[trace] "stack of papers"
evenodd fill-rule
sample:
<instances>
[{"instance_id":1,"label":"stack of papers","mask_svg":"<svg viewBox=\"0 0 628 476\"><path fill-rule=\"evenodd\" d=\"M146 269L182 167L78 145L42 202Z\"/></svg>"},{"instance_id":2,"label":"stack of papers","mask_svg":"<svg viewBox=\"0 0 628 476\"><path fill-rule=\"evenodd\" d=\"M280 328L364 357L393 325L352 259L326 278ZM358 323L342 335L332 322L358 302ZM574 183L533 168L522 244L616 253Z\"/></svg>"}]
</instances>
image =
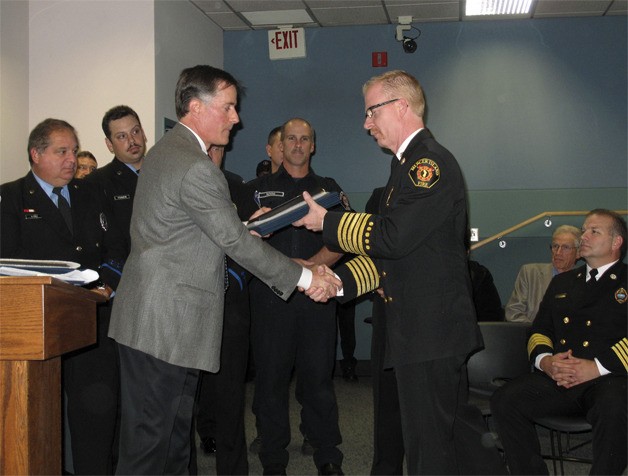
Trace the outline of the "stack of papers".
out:
<instances>
[{"instance_id":1,"label":"stack of papers","mask_svg":"<svg viewBox=\"0 0 628 476\"><path fill-rule=\"evenodd\" d=\"M80 270L80 264L68 261L42 260L8 259L0 259L0 275L7 276L51 276L57 279L76 285L81 286L96 281L99 277L98 272L90 269L84 269Z\"/></svg>"},{"instance_id":2,"label":"stack of papers","mask_svg":"<svg viewBox=\"0 0 628 476\"><path fill-rule=\"evenodd\" d=\"M261 215L256 218L245 223L248 229L256 232L263 236L283 228L304 217L308 213L309 208L302 195L287 201L268 212ZM333 207L341 202L341 197L339 192L328 192L324 190L311 196L318 204L326 208Z\"/></svg>"}]
</instances>

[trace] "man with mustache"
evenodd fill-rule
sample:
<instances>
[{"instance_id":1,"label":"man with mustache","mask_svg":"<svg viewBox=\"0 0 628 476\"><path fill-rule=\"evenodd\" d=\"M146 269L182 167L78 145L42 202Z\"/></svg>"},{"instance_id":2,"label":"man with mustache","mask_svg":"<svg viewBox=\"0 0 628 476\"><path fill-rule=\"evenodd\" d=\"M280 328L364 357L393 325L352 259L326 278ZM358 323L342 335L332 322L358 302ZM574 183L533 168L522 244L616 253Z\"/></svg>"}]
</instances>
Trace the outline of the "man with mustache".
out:
<instances>
[{"instance_id":1,"label":"man with mustache","mask_svg":"<svg viewBox=\"0 0 628 476\"><path fill-rule=\"evenodd\" d=\"M341 441L338 419L338 410L332 380L336 346L336 334L335 303L314 303L300 295L294 295L286 302L278 298L261 282L254 280L251 285L252 346L255 364L255 397L254 410L261 442L259 457L266 474L285 474L289 458L287 447L290 442L288 396L293 367L296 380L296 396L301 406L301 431L313 448L313 458L319 474L342 474L341 466L343 455L337 447ZM300 196L304 190L314 192L320 189L341 192L340 187L332 178L317 176L312 169L310 162L315 149L315 131L308 121L301 118L292 118L282 125L280 133L280 147L284 160L275 173L257 178L246 185L251 191L249 201L251 205L273 208L292 198ZM268 239L269 245L293 258L332 266L343 254L330 252L324 245L320 234L301 229L287 227L272 234Z\"/></svg>"},{"instance_id":2,"label":"man with mustache","mask_svg":"<svg viewBox=\"0 0 628 476\"><path fill-rule=\"evenodd\" d=\"M139 172L143 163L146 150L146 138L138 115L131 107L124 105L118 105L108 110L102 120L102 129L105 135L105 141L107 148L115 155L110 163L98 169L88 176L88 180L99 184L105 196L106 202L118 227L124 233L127 256L130 249L130 224L134 198Z\"/></svg>"}]
</instances>

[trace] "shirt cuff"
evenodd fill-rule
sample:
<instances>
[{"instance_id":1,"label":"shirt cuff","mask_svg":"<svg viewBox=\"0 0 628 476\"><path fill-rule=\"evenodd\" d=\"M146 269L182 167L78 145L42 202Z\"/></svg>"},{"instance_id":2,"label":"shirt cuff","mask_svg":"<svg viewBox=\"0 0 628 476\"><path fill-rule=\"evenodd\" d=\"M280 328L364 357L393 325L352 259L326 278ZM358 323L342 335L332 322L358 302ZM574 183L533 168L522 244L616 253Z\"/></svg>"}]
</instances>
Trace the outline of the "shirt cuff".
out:
<instances>
[{"instance_id":1,"label":"shirt cuff","mask_svg":"<svg viewBox=\"0 0 628 476\"><path fill-rule=\"evenodd\" d=\"M297 287L303 288L305 290L309 289L311 285L313 276L311 270L304 267L303 266L301 275L299 280L297 284Z\"/></svg>"},{"instance_id":2,"label":"shirt cuff","mask_svg":"<svg viewBox=\"0 0 628 476\"><path fill-rule=\"evenodd\" d=\"M612 373L608 370L601 364L597 358L594 358L594 360L600 374L600 376L603 376Z\"/></svg>"},{"instance_id":3,"label":"shirt cuff","mask_svg":"<svg viewBox=\"0 0 628 476\"><path fill-rule=\"evenodd\" d=\"M535 359L534 365L537 369L542 371L541 367L540 366L540 361L546 356L550 356L553 354L549 353L541 353L543 354L539 354Z\"/></svg>"}]
</instances>

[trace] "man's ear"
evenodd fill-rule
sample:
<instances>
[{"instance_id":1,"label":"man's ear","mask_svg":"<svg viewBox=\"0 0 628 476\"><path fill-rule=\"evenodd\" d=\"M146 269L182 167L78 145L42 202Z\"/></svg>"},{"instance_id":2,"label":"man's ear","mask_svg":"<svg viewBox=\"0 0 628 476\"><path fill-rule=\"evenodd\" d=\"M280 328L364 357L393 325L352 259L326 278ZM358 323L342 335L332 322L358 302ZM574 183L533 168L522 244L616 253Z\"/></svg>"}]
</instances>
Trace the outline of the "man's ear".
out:
<instances>
[{"instance_id":1,"label":"man's ear","mask_svg":"<svg viewBox=\"0 0 628 476\"><path fill-rule=\"evenodd\" d=\"M108 139L110 138L105 137L105 143L108 149L111 153L114 153L112 142Z\"/></svg>"},{"instance_id":2,"label":"man's ear","mask_svg":"<svg viewBox=\"0 0 628 476\"><path fill-rule=\"evenodd\" d=\"M36 148L31 148L30 151L29 151L32 162L37 164L39 163L40 155L41 155L37 150Z\"/></svg>"},{"instance_id":3,"label":"man's ear","mask_svg":"<svg viewBox=\"0 0 628 476\"><path fill-rule=\"evenodd\" d=\"M190 113L192 113L196 116L200 111L202 103L199 98L194 98L190 100L188 108Z\"/></svg>"},{"instance_id":4,"label":"man's ear","mask_svg":"<svg viewBox=\"0 0 628 476\"><path fill-rule=\"evenodd\" d=\"M620 249L623 245L623 239L621 235L617 235L613 238L612 245L612 250L615 251Z\"/></svg>"}]
</instances>

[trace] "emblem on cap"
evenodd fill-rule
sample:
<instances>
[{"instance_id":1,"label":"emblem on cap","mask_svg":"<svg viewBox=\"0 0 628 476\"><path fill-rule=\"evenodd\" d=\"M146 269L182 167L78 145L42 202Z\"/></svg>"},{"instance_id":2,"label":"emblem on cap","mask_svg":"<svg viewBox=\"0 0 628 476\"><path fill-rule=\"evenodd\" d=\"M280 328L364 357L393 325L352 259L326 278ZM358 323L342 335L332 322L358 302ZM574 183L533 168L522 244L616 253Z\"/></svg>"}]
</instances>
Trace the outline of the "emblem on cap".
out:
<instances>
[{"instance_id":1,"label":"emblem on cap","mask_svg":"<svg viewBox=\"0 0 628 476\"><path fill-rule=\"evenodd\" d=\"M626 302L628 298L626 290L623 288L619 288L615 293L615 297L616 301L620 304L622 304Z\"/></svg>"},{"instance_id":2,"label":"emblem on cap","mask_svg":"<svg viewBox=\"0 0 628 476\"><path fill-rule=\"evenodd\" d=\"M411 167L408 175L416 187L430 188L440 180L440 168L433 160L426 158L421 158Z\"/></svg>"}]
</instances>

